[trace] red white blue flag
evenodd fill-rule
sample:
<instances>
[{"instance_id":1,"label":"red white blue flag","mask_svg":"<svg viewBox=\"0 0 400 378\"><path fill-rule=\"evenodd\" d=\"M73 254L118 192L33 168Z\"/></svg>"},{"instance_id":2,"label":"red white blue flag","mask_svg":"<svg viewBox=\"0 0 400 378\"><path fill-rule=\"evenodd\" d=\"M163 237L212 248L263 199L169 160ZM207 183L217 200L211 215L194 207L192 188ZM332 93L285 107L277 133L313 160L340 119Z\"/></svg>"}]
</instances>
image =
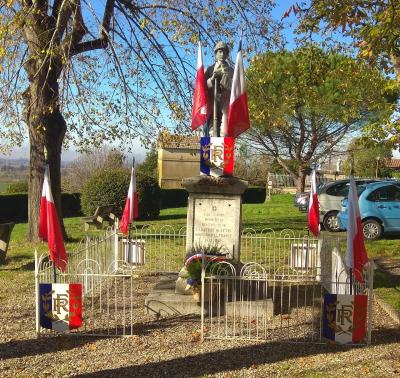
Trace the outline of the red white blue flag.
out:
<instances>
[{"instance_id":1,"label":"red white blue flag","mask_svg":"<svg viewBox=\"0 0 400 378\"><path fill-rule=\"evenodd\" d=\"M324 294L323 315L323 323L322 336L337 343L342 344L354 343L362 341L365 337L366 333L366 327L368 296L366 295L352 295Z\"/></svg>"},{"instance_id":2,"label":"red white blue flag","mask_svg":"<svg viewBox=\"0 0 400 378\"><path fill-rule=\"evenodd\" d=\"M350 175L350 185L348 197L348 217L347 238L347 242L345 260L347 267L351 268L356 281L360 282L364 282L363 275L363 267L368 261L364 240L359 207L357 190L353 175Z\"/></svg>"},{"instance_id":3,"label":"red white blue flag","mask_svg":"<svg viewBox=\"0 0 400 378\"><path fill-rule=\"evenodd\" d=\"M138 218L138 197L136 187L136 179L135 172L134 161L133 161L131 173L131 178L126 201L122 217L120 223L120 229L125 236L128 233L129 225L133 220Z\"/></svg>"},{"instance_id":4,"label":"red white blue flag","mask_svg":"<svg viewBox=\"0 0 400 378\"><path fill-rule=\"evenodd\" d=\"M38 234L41 239L47 241L50 255L50 259L54 262L55 266L64 272L67 262L67 254L65 249L61 227L59 221L55 204L52 196L50 184L49 168L46 164L45 169L42 193L40 208L39 232Z\"/></svg>"},{"instance_id":5,"label":"red white blue flag","mask_svg":"<svg viewBox=\"0 0 400 378\"><path fill-rule=\"evenodd\" d=\"M311 188L309 200L308 219L308 229L313 233L315 237L318 237L319 229L319 204L317 192L316 175L316 170L313 168L311 178Z\"/></svg>"},{"instance_id":6,"label":"red white blue flag","mask_svg":"<svg viewBox=\"0 0 400 378\"><path fill-rule=\"evenodd\" d=\"M242 47L242 41L240 38L238 54L237 54L233 77L227 124L227 131L226 136L235 138L245 131L250 127L248 104L244 70L242 52L241 45Z\"/></svg>"},{"instance_id":7,"label":"red white blue flag","mask_svg":"<svg viewBox=\"0 0 400 378\"><path fill-rule=\"evenodd\" d=\"M39 307L40 325L41 327L54 330L58 332L64 332L69 330L78 328L82 326L82 284L43 283L39 285Z\"/></svg>"},{"instance_id":8,"label":"red white blue flag","mask_svg":"<svg viewBox=\"0 0 400 378\"><path fill-rule=\"evenodd\" d=\"M201 137L200 166L200 174L218 177L221 176L230 176L233 174L234 164L234 138L230 137Z\"/></svg>"},{"instance_id":9,"label":"red white blue flag","mask_svg":"<svg viewBox=\"0 0 400 378\"><path fill-rule=\"evenodd\" d=\"M192 131L205 124L208 115L207 102L207 89L202 56L201 44L199 40L198 45L198 52L197 71L194 92L193 106L192 113L192 121L191 125Z\"/></svg>"}]
</instances>

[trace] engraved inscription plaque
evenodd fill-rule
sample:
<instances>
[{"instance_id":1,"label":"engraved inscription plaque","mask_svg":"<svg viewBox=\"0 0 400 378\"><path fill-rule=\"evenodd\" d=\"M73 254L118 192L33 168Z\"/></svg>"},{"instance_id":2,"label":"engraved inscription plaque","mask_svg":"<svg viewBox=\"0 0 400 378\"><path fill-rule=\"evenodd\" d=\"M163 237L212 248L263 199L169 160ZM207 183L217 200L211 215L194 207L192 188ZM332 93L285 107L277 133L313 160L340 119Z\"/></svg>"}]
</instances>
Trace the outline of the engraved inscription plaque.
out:
<instances>
[{"instance_id":1,"label":"engraved inscription plaque","mask_svg":"<svg viewBox=\"0 0 400 378\"><path fill-rule=\"evenodd\" d=\"M221 252L227 253L227 258L233 258L235 246L237 242L239 230L240 204L239 200L230 199L208 198L196 198L194 204L194 210L193 245L198 245L202 246L209 245L215 245L216 243L222 247Z\"/></svg>"}]
</instances>

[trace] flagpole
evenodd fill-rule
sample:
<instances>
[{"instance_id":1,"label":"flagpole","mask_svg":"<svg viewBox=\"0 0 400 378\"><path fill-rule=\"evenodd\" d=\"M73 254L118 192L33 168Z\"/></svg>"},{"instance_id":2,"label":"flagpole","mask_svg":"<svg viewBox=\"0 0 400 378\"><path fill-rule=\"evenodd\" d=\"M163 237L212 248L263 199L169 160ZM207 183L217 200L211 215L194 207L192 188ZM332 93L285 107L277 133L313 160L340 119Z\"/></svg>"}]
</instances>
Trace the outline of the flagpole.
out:
<instances>
[{"instance_id":1,"label":"flagpole","mask_svg":"<svg viewBox=\"0 0 400 378\"><path fill-rule=\"evenodd\" d=\"M351 267L349 268L350 278L350 295L352 295L353 289L353 268ZM351 175L354 179L354 156L355 155L351 154L351 166L350 177ZM354 252L353 250L352 262L352 266L354 266ZM351 179L350 182L351 184ZM349 190L350 192L350 189ZM348 230L347 231L348 233Z\"/></svg>"},{"instance_id":2,"label":"flagpole","mask_svg":"<svg viewBox=\"0 0 400 378\"><path fill-rule=\"evenodd\" d=\"M51 179L49 169L48 154L46 146L44 146L44 151L45 165L45 169L48 169L48 175L50 182L50 186L51 184ZM53 261L53 277L54 283L57 283L57 275L55 261Z\"/></svg>"},{"instance_id":3,"label":"flagpole","mask_svg":"<svg viewBox=\"0 0 400 378\"><path fill-rule=\"evenodd\" d=\"M131 237L131 233L130 222L128 225L128 242L127 240L128 246L128 252L129 254L129 250L130 246L129 245ZM133 157L132 159L132 163L131 176L132 174L132 170L134 169L135 163L135 157ZM132 198L132 200L131 207L132 209L132 205L134 205L133 200L134 202L134 198ZM130 208L130 212L131 210Z\"/></svg>"},{"instance_id":4,"label":"flagpole","mask_svg":"<svg viewBox=\"0 0 400 378\"><path fill-rule=\"evenodd\" d=\"M206 121L203 127L203 135L204 137L208 137L209 135L209 119L206 119ZM198 40L201 46L201 37L200 28L198 31Z\"/></svg>"},{"instance_id":5,"label":"flagpole","mask_svg":"<svg viewBox=\"0 0 400 378\"><path fill-rule=\"evenodd\" d=\"M128 238L127 242L128 248L128 255L129 255L131 251L130 249L132 246L132 259L133 257L133 244L131 247L131 232L130 221L128 224ZM135 166L135 158L133 155L132 162L132 167L131 174L132 176L132 172ZM133 214L132 207L132 205L134 209L134 205L135 207L134 200L134 196L131 200L131 207L130 212L132 211Z\"/></svg>"}]
</instances>

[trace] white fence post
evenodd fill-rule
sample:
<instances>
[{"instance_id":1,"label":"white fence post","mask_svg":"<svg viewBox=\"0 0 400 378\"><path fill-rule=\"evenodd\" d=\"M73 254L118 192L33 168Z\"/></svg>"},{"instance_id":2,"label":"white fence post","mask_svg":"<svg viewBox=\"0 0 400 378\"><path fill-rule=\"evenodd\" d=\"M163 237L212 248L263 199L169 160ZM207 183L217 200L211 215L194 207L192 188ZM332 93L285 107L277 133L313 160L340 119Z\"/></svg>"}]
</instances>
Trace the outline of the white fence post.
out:
<instances>
[{"instance_id":1,"label":"white fence post","mask_svg":"<svg viewBox=\"0 0 400 378\"><path fill-rule=\"evenodd\" d=\"M118 269L119 251L118 234L116 229L115 228L114 247L114 270L117 271Z\"/></svg>"}]
</instances>

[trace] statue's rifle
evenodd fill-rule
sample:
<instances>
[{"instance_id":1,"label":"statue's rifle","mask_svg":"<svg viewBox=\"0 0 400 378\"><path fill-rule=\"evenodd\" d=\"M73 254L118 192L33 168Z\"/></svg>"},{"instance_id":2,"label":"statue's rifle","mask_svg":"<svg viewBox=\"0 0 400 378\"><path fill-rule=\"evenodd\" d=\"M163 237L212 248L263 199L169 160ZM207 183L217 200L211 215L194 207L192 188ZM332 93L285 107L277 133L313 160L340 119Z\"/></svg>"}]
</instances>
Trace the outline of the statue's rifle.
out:
<instances>
[{"instance_id":1,"label":"statue's rifle","mask_svg":"<svg viewBox=\"0 0 400 378\"><path fill-rule=\"evenodd\" d=\"M219 136L218 127L217 101L218 88L217 87L218 83L217 78L216 76L214 79L214 95L213 114L213 136Z\"/></svg>"}]
</instances>

